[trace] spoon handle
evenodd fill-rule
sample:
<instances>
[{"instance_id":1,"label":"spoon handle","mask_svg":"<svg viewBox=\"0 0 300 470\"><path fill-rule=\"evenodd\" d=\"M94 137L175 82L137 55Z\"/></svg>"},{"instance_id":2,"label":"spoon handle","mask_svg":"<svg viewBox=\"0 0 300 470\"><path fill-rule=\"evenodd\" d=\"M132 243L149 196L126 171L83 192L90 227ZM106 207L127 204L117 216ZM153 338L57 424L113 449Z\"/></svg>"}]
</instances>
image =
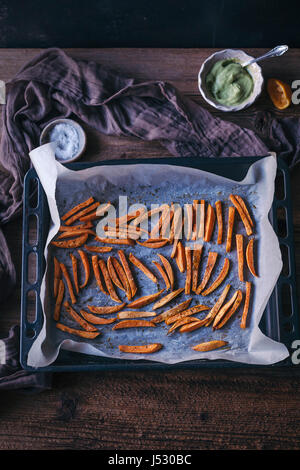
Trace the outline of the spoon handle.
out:
<instances>
[{"instance_id":1,"label":"spoon handle","mask_svg":"<svg viewBox=\"0 0 300 470\"><path fill-rule=\"evenodd\" d=\"M276 56L280 56L285 53L288 49L288 46L286 45L282 45L274 48L265 54L257 58L252 59L248 62L244 64L243 63L243 67L246 67L252 64L253 63L258 62L266 58L274 57Z\"/></svg>"}]
</instances>

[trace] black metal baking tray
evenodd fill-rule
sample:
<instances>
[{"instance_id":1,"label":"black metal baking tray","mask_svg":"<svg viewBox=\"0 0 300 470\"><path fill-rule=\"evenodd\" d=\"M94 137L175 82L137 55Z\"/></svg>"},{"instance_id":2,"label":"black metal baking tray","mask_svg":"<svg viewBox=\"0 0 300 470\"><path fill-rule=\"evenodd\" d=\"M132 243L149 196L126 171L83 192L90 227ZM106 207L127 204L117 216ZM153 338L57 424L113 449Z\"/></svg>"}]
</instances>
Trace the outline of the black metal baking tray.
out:
<instances>
[{"instance_id":1,"label":"black metal baking tray","mask_svg":"<svg viewBox=\"0 0 300 470\"><path fill-rule=\"evenodd\" d=\"M173 365L167 365L152 361L138 360L123 360L99 357L61 350L56 361L49 366L36 369L27 365L27 356L34 340L39 333L43 323L43 314L39 295L41 283L45 267L44 249L49 227L50 219L47 200L41 184L34 169L30 169L26 175L24 185L22 284L21 303L21 336L20 359L23 368L32 371L87 371L120 369L121 370L156 369L164 370L171 369L230 367L247 367L247 365L236 362L223 360L201 360L189 361ZM268 336L277 341L284 343L291 353L292 342L299 337L299 324L297 300L293 232L293 228L289 170L282 160L278 158L278 170L275 186L275 195L269 218L278 236L284 262L284 267L266 307L260 325L261 330ZM250 165L262 157L217 158L213 159L191 157L181 158L137 159L131 160L113 160L94 163L76 163L65 165L70 169L79 170L98 165L126 165L142 163L146 164L169 164L195 168L210 172L239 181L245 177ZM29 221L31 217L36 218L37 234L36 241L29 241ZM28 266L29 260L34 255L36 259L36 280L28 279ZM282 365L286 366L293 365L289 357L283 361L272 366ZM34 298L34 319L27 314L32 307L32 298ZM30 196L33 191L35 195L35 202Z\"/></svg>"}]
</instances>

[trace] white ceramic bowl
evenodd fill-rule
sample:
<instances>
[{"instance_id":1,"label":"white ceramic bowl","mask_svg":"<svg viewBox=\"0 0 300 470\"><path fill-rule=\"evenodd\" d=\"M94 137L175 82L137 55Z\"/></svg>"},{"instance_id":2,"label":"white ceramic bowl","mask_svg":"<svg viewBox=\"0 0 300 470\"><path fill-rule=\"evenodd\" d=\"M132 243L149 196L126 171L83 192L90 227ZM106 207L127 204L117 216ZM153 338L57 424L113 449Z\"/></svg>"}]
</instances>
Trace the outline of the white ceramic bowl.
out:
<instances>
[{"instance_id":1,"label":"white ceramic bowl","mask_svg":"<svg viewBox=\"0 0 300 470\"><path fill-rule=\"evenodd\" d=\"M252 93L247 99L240 104L235 106L225 106L216 101L206 86L206 77L212 67L217 61L221 60L234 58L243 63L253 58L241 50L225 49L217 52L208 57L201 66L198 76L198 84L201 95L210 105L220 110L227 112L238 111L251 106L261 93L264 81L261 68L257 63L252 64L246 68L253 78L254 86Z\"/></svg>"},{"instance_id":2,"label":"white ceramic bowl","mask_svg":"<svg viewBox=\"0 0 300 470\"><path fill-rule=\"evenodd\" d=\"M86 145L86 136L85 132L81 126L75 121L70 119L55 119L46 125L42 132L40 136L40 145L44 144L49 143L49 133L53 128L56 124L63 123L69 124L74 127L77 131L79 138L79 145L78 152L71 158L66 160L56 159L61 163L67 163L72 162L80 158L85 149Z\"/></svg>"}]
</instances>

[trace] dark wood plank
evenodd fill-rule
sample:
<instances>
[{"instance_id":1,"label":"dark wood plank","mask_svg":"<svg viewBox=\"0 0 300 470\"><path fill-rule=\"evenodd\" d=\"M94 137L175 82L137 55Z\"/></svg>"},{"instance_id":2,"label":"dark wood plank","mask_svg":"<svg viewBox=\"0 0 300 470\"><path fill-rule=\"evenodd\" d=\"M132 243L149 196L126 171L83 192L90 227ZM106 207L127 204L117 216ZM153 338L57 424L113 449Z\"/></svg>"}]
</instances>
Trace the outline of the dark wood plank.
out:
<instances>
[{"instance_id":1,"label":"dark wood plank","mask_svg":"<svg viewBox=\"0 0 300 470\"><path fill-rule=\"evenodd\" d=\"M299 369L271 368L266 369L202 370L196 371L140 372L72 373L55 375L53 389L33 397L9 392L1 394L0 409L0 449L176 449L298 449L300 444L298 394L300 390ZM197 73L202 62L213 50L205 49L77 49L66 51L74 57L95 60L124 74L142 79L167 80L205 107L197 89ZM138 140L103 136L88 128L88 146L85 159L89 161L112 158L159 157L168 155L166 151L158 142L143 142ZM0 332L6 334L10 326L19 321L20 302L21 248L21 219L9 223L4 229L17 269L17 286L13 295L1 306L0 321ZM265 77L277 76L289 82L300 77L300 50L290 50L288 54L280 59L271 59L263 63ZM0 79L9 80L23 64L35 55L39 50L4 50L0 51ZM297 270L300 274L300 194L298 190L299 167L292 173L293 207ZM221 115L242 125L257 108L274 110L265 92L253 107L241 113ZM300 107L292 106L287 111L276 114L282 116L290 115L299 116ZM265 50L247 50L250 54L258 55ZM296 280L300 288L300 275Z\"/></svg>"}]
</instances>

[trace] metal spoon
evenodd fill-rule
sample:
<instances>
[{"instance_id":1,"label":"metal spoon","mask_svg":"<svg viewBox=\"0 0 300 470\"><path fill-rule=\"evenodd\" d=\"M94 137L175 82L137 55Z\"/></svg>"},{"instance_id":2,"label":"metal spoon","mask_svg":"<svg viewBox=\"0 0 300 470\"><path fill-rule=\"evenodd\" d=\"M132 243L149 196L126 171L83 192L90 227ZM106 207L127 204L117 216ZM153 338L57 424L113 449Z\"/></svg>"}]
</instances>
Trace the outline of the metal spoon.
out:
<instances>
[{"instance_id":1,"label":"metal spoon","mask_svg":"<svg viewBox=\"0 0 300 470\"><path fill-rule=\"evenodd\" d=\"M244 68L252 64L262 60L266 58L272 57L279 56L283 55L288 50L288 46L286 45L282 45L274 48L265 54L257 58L252 59L249 61L241 65Z\"/></svg>"}]
</instances>

